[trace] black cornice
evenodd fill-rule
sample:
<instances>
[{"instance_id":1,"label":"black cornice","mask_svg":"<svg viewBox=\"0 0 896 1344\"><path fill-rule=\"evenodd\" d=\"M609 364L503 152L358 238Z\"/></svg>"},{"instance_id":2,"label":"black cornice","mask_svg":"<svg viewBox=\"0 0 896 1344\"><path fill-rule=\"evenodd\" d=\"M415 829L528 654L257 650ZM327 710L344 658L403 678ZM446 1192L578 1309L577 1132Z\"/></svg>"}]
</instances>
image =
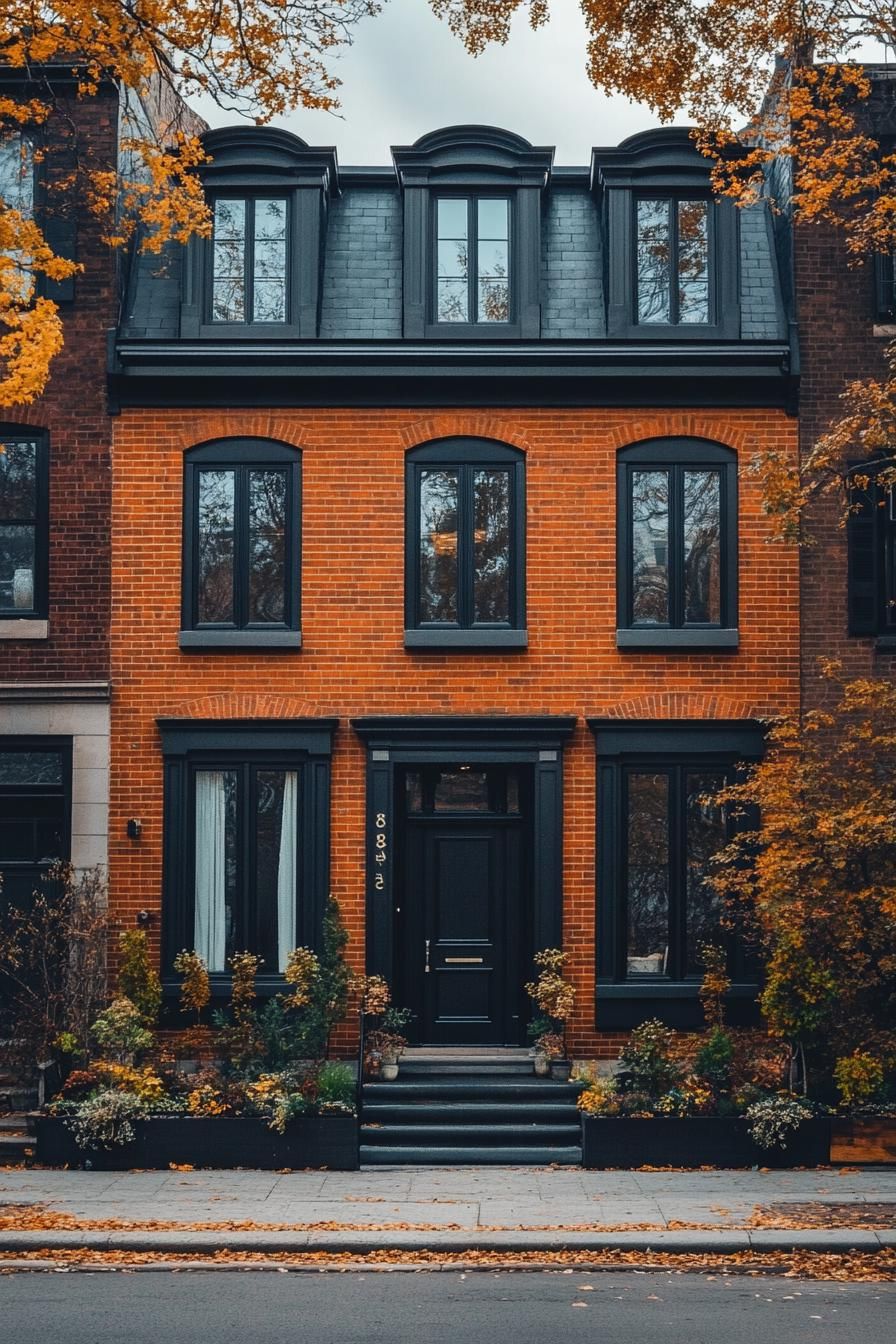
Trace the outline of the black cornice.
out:
<instances>
[{"instance_id":1,"label":"black cornice","mask_svg":"<svg viewBox=\"0 0 896 1344\"><path fill-rule=\"evenodd\" d=\"M213 187L224 184L237 185L262 179L296 186L319 185L326 191L338 191L338 167L335 147L314 147L290 132L278 128L263 126L236 125L208 130L202 137L203 146L212 161L200 167L199 172L206 184Z\"/></svg>"},{"instance_id":2,"label":"black cornice","mask_svg":"<svg viewBox=\"0 0 896 1344\"><path fill-rule=\"evenodd\" d=\"M428 185L432 183L475 185L498 181L519 186L545 187L550 179L554 153L553 147L535 147L518 135L499 128L475 125L465 125L445 128L424 135L414 145L393 147L392 152L394 167L401 187Z\"/></svg>"}]
</instances>

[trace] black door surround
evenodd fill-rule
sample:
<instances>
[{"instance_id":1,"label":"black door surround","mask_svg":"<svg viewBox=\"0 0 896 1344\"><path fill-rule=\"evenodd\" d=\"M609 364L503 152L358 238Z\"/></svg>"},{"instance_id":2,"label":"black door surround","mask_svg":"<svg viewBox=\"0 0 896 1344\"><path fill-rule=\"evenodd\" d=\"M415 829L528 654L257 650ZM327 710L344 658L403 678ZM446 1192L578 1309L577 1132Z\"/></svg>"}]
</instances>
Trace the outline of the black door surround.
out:
<instances>
[{"instance_id":1,"label":"black door surround","mask_svg":"<svg viewBox=\"0 0 896 1344\"><path fill-rule=\"evenodd\" d=\"M562 749L578 722L574 716L495 716L370 716L352 720L352 726L367 748L366 883L367 887L366 964L367 974L381 974L393 985L397 953L393 928L397 886L394 873L396 829L395 802L395 767L438 762L448 763L526 765L532 767L532 923L527 942L535 949L562 944Z\"/></svg>"}]
</instances>

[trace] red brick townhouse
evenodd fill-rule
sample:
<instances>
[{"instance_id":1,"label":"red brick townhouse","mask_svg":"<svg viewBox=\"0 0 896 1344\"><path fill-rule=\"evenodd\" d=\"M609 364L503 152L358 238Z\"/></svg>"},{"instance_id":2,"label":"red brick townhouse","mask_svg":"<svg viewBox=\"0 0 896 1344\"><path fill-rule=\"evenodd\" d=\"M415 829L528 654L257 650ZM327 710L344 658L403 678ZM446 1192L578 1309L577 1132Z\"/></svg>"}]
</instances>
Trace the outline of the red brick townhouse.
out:
<instances>
[{"instance_id":1,"label":"red brick townhouse","mask_svg":"<svg viewBox=\"0 0 896 1344\"><path fill-rule=\"evenodd\" d=\"M796 708L799 693L798 558L768 543L758 484L745 469L757 450L798 451L791 349L769 216L712 200L707 171L684 131L652 131L594 153L589 168L554 167L553 151L497 129L461 125L394 149L391 167L338 169L336 154L278 130L236 127L207 134L214 238L134 271L113 364L113 524L111 885L118 915L148 920L172 995L176 950L195 945L223 989L229 953L248 947L264 956L263 986L274 987L287 949L316 939L328 891L341 902L355 965L388 976L396 999L416 1012L415 1037L426 1044L512 1044L524 1041L533 951L562 944L578 994L571 1044L576 1055L611 1055L630 1025L654 1014L680 1025L699 1021L697 946L718 917L704 874L724 822L701 798L740 759L761 753L764 717ZM732 1017L753 1011L753 971L733 944Z\"/></svg>"},{"instance_id":2,"label":"red brick townhouse","mask_svg":"<svg viewBox=\"0 0 896 1344\"><path fill-rule=\"evenodd\" d=\"M10 133L0 140L0 192L4 201L37 218L57 251L81 262L84 270L69 281L44 285L44 293L58 302L64 328L64 348L54 362L47 391L30 407L0 410L0 871L3 900L27 899L50 862L63 857L82 869L106 863L109 756L109 538L111 421L107 410L106 341L119 316L117 260L101 240L101 225L56 186L80 165L115 166L118 149L119 97L108 87L89 100L77 99L71 70L43 69L30 84L21 71L0 70L0 85L5 96L51 98L55 109L42 128L32 133Z\"/></svg>"}]
</instances>

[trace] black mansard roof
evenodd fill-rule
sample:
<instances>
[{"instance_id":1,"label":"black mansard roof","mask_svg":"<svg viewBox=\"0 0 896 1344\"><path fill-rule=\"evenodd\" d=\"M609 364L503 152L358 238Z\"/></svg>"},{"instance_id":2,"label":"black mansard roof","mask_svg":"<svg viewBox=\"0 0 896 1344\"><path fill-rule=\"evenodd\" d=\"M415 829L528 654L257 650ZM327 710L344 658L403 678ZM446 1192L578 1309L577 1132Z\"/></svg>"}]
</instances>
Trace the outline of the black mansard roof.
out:
<instances>
[{"instance_id":1,"label":"black mansard roof","mask_svg":"<svg viewBox=\"0 0 896 1344\"><path fill-rule=\"evenodd\" d=\"M735 255L726 259L738 299L737 333L730 340L708 339L697 327L669 340L643 333L625 341L608 334L608 279L615 264L607 204L614 191L708 191L709 172L684 129L651 130L610 149L595 149L589 167L555 167L552 148L535 147L510 131L463 125L432 132L409 147L394 148L392 167L337 167L335 149L312 147L288 132L250 126L210 131L205 139L213 161L204 174L210 190L298 187L316 217L313 298L317 315L301 329L247 340L225 329L197 336L183 321L185 277L189 270L184 248L172 245L160 256L141 252L135 260L111 370L113 396L123 403L228 404L433 404L789 404L796 372L786 298L781 291L771 216L762 204L737 213ZM524 193L534 216L538 333L491 340L408 337L404 289L407 283L409 202L434 188Z\"/></svg>"}]
</instances>

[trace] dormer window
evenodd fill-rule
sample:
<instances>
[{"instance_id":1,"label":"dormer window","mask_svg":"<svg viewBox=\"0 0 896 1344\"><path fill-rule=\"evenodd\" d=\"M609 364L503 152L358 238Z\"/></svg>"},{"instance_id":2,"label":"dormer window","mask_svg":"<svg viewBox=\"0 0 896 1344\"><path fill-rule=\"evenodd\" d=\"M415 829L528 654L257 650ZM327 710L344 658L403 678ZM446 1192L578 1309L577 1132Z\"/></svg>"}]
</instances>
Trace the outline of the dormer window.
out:
<instances>
[{"instance_id":1,"label":"dormer window","mask_svg":"<svg viewBox=\"0 0 896 1344\"><path fill-rule=\"evenodd\" d=\"M288 317L289 237L289 203L285 196L273 197L218 197L214 203L213 249L211 299L211 321L224 323L285 323Z\"/></svg>"},{"instance_id":2,"label":"dormer window","mask_svg":"<svg viewBox=\"0 0 896 1344\"><path fill-rule=\"evenodd\" d=\"M212 237L192 239L187 252L180 329L181 337L249 340L317 337L319 325L321 276L329 197L338 188L335 151L310 147L291 133L266 127L234 127L207 132L202 141L210 161L200 169L212 216Z\"/></svg>"},{"instance_id":3,"label":"dormer window","mask_svg":"<svg viewBox=\"0 0 896 1344\"><path fill-rule=\"evenodd\" d=\"M711 319L710 300L710 203L704 199L667 197L638 197L635 203L637 316L638 324L684 325L709 323Z\"/></svg>"},{"instance_id":4,"label":"dormer window","mask_svg":"<svg viewBox=\"0 0 896 1344\"><path fill-rule=\"evenodd\" d=\"M541 332L540 276L541 254L541 198L551 174L553 149L534 147L517 135L491 127L463 126L432 132L411 146L393 149L393 157L402 193L404 221L403 335L411 339L471 340L537 339Z\"/></svg>"},{"instance_id":5,"label":"dormer window","mask_svg":"<svg viewBox=\"0 0 896 1344\"><path fill-rule=\"evenodd\" d=\"M740 337L739 264L739 235L737 210L731 201L712 198L709 162L697 150L687 129L669 128L632 136L617 148L592 151L592 184L603 205L607 239L607 332L610 337L639 340L731 340Z\"/></svg>"},{"instance_id":6,"label":"dormer window","mask_svg":"<svg viewBox=\"0 0 896 1344\"><path fill-rule=\"evenodd\" d=\"M508 323L511 315L510 232L511 207L508 198L470 197L438 197L436 203L436 263L435 320L440 323Z\"/></svg>"}]
</instances>

